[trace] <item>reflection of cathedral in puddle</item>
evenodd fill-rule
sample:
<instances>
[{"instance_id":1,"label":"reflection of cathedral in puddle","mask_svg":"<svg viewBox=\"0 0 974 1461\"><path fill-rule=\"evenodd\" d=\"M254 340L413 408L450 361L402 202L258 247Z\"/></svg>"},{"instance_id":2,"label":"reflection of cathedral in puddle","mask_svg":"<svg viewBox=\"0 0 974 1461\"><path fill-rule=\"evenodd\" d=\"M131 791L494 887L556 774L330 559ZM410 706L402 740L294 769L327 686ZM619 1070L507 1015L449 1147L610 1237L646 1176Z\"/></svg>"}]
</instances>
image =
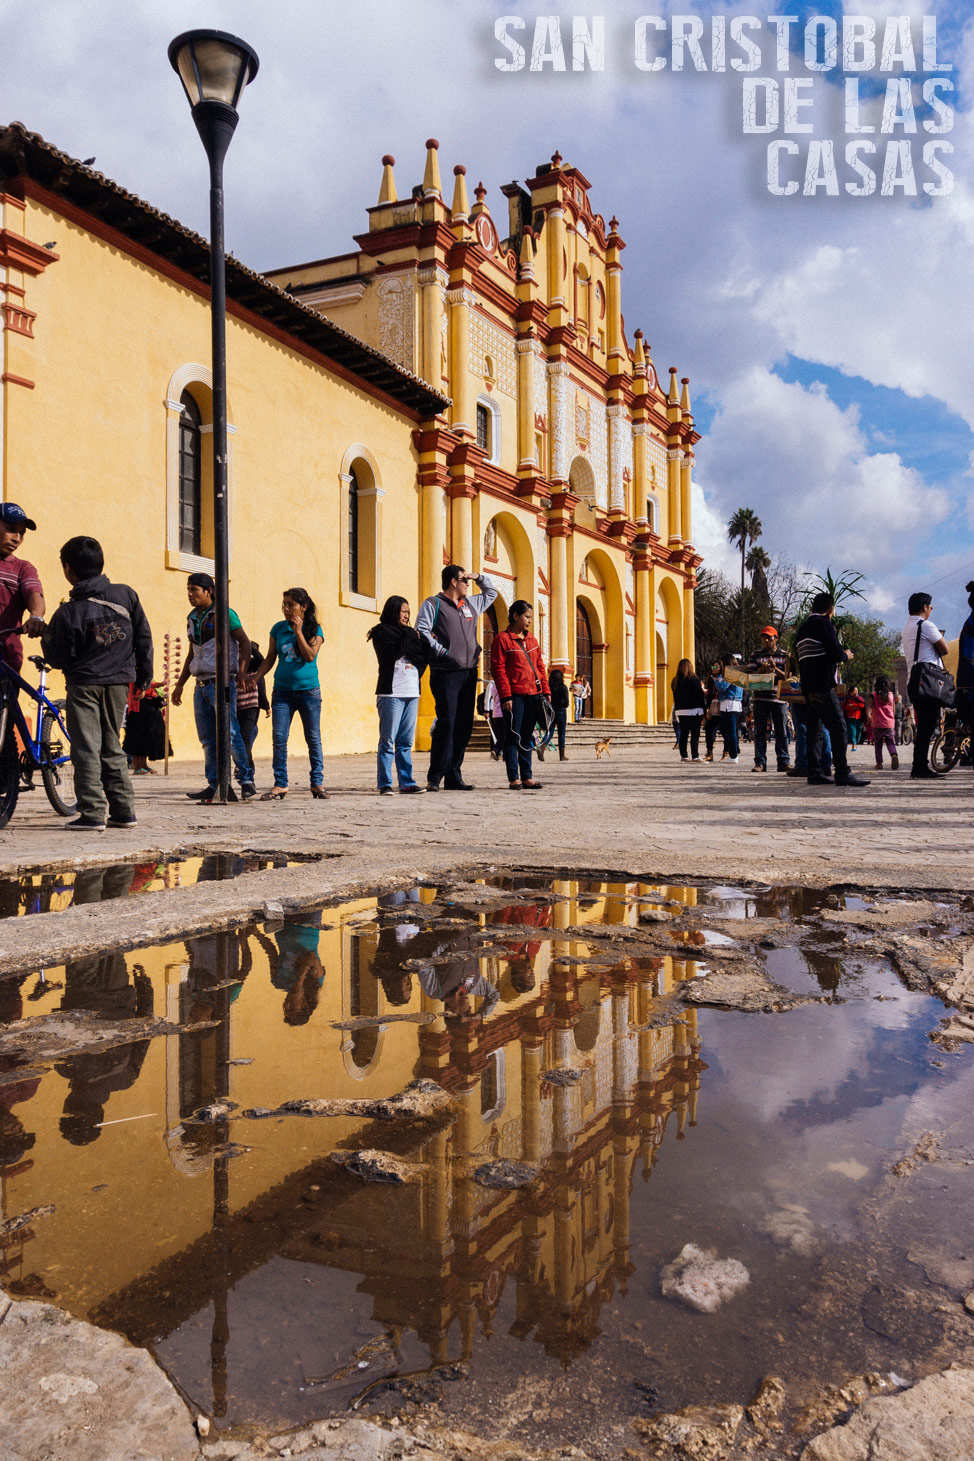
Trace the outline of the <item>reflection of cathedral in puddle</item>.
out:
<instances>
[{"instance_id":1,"label":"reflection of cathedral in puddle","mask_svg":"<svg viewBox=\"0 0 974 1461\"><path fill-rule=\"evenodd\" d=\"M508 1282L517 1290L504 1306L504 1325L566 1361L594 1340L601 1306L630 1275L630 1196L637 1170L648 1178L668 1123L680 1138L694 1118L701 1063L695 1010L659 1011L659 999L694 970L679 958L625 958L596 935L599 925L635 922L641 886L620 884L596 899L572 882L555 882L553 903L520 890L509 907L457 926L409 924L409 911L358 909L321 937L341 960L340 1015L333 954L324 951L321 1025L407 1013L426 1022L373 1024L334 1032L341 1060L317 1060L314 1088L289 1094L373 1096L393 1091L382 1063L391 1039L410 1040L405 1075L439 1081L456 1099L456 1120L434 1134L382 1124L314 1122L322 1156L259 1191L241 1208L232 1191L270 1140L280 1147L295 1126L260 1127L261 1145L239 1165L213 1155L213 1229L98 1306L97 1320L139 1337L150 1313L153 1334L170 1333L210 1301L221 1317L212 1355L226 1385L227 1291L278 1256L361 1275L358 1291L372 1296L374 1322L389 1330L411 1329L428 1348L433 1363L470 1354L478 1325L490 1335ZM228 1135L228 1122L216 1122L201 1140L180 1123L195 1107L228 1094L235 997L243 981L259 974L258 951L248 952L252 933L196 940L189 963L168 968L168 1017L201 1029L167 1039L167 1138L172 1164L187 1176L205 1171L208 1152ZM420 1181L396 1187L365 1184L334 1167L325 1154L337 1141L344 1146L386 1146L420 1166ZM472 1178L479 1164L501 1156L537 1166L537 1180L518 1190L487 1190ZM561 1068L582 1072L575 1084L555 1085L544 1074ZM276 942L260 936L274 985ZM668 889L664 895L693 901L692 890ZM237 1140L253 1139L253 1128L232 1127Z\"/></svg>"}]
</instances>

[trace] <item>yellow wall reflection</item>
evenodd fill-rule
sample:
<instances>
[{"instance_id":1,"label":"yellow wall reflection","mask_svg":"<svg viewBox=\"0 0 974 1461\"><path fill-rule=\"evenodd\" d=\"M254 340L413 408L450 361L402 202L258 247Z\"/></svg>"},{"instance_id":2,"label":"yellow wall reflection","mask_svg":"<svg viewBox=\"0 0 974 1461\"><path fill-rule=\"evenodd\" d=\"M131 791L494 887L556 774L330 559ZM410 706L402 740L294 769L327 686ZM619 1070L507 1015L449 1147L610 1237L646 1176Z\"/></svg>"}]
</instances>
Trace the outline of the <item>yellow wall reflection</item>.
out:
<instances>
[{"instance_id":1,"label":"yellow wall reflection","mask_svg":"<svg viewBox=\"0 0 974 1461\"><path fill-rule=\"evenodd\" d=\"M225 1365L227 1291L276 1255L357 1274L380 1326L413 1329L437 1361L469 1354L478 1325L489 1333L507 1283L514 1284L515 1330L566 1361L597 1335L600 1306L629 1275L629 1202L634 1175L650 1173L666 1128L693 1125L701 1069L695 1010L653 1019L660 999L694 971L692 959L625 957L598 933L601 925L634 925L641 903L695 903L694 889L556 880L543 895L512 884L510 902L484 912L439 906L431 889L357 901L269 926L84 960L6 986L6 1019L63 1008L93 1008L116 1018L150 1010L179 1029L170 1036L62 1059L41 1082L9 1083L0 1171L3 1217L53 1202L57 1212L21 1234L0 1256L15 1292L53 1292L64 1305L143 1341L170 1333L207 1304L215 1304L215 1366ZM226 1097L243 1107L273 1108L293 1097L382 1097L420 1076L435 1079L456 1097L456 1121L432 1134L349 1117L184 1124L195 1108ZM388 1189L359 1183L327 1160L332 1149L386 1145L422 1167L416 1184ZM541 1170L531 1187L505 1192L481 1187L472 1176L482 1161L502 1157L531 1163ZM551 1084L545 1072L580 1070L576 1084ZM254 1148L238 1158L225 1154L227 1140Z\"/></svg>"}]
</instances>

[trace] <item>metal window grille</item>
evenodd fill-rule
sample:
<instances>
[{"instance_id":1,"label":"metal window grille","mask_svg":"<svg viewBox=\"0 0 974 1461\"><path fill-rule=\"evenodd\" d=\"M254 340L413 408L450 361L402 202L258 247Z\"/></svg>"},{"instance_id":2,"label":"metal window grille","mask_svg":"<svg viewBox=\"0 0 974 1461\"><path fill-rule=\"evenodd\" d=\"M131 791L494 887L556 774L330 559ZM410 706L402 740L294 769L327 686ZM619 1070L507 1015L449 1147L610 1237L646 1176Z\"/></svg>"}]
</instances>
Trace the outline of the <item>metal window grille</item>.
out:
<instances>
[{"instance_id":1,"label":"metal window grille","mask_svg":"<svg viewBox=\"0 0 974 1461\"><path fill-rule=\"evenodd\" d=\"M196 555L201 553L201 493L202 478L201 455L201 415L195 400L189 392L184 392L180 399L182 410L179 427L178 498L179 551Z\"/></svg>"},{"instance_id":2,"label":"metal window grille","mask_svg":"<svg viewBox=\"0 0 974 1461\"><path fill-rule=\"evenodd\" d=\"M349 590L354 593L358 593L360 580L359 567L359 491L356 475L352 471L348 489L348 574Z\"/></svg>"},{"instance_id":3,"label":"metal window grille","mask_svg":"<svg viewBox=\"0 0 974 1461\"><path fill-rule=\"evenodd\" d=\"M491 414L486 406L478 403L476 411L477 444L489 455L491 451Z\"/></svg>"}]
</instances>

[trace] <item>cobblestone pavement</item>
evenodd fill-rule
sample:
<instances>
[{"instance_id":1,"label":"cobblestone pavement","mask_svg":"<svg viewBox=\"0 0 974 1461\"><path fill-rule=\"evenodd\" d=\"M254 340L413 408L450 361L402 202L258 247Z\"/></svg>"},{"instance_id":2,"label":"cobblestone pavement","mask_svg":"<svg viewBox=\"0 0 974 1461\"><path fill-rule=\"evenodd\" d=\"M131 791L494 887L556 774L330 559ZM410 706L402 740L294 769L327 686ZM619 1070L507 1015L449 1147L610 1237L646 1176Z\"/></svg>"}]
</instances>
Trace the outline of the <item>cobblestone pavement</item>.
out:
<instances>
[{"instance_id":1,"label":"cobblestone pavement","mask_svg":"<svg viewBox=\"0 0 974 1461\"><path fill-rule=\"evenodd\" d=\"M22 796L14 817L0 836L0 872L92 864L194 851L249 848L316 855L325 861L182 889L0 924L0 970L70 948L114 942L132 944L243 918L273 898L296 904L400 878L480 865L563 868L656 877L974 889L974 849L970 833L974 777L961 767L941 781L911 782L908 768L873 772L871 751L861 749L850 757L855 769L874 778L868 789L816 788L773 771L754 775L744 756L736 767L718 762L682 765L668 744L620 750L599 762L590 748L570 750L567 763L548 758L536 771L545 783L541 791L510 793L502 767L484 753L468 756L465 771L477 788L472 792L380 797L374 787L374 758L367 755L329 758L324 765L328 801L310 799L306 761L292 759L292 789L285 801L199 807L184 795L202 783L197 763L173 762L169 775L136 779L139 826L130 830L75 834L53 814L41 790ZM269 761L258 761L258 787L271 784Z\"/></svg>"}]
</instances>

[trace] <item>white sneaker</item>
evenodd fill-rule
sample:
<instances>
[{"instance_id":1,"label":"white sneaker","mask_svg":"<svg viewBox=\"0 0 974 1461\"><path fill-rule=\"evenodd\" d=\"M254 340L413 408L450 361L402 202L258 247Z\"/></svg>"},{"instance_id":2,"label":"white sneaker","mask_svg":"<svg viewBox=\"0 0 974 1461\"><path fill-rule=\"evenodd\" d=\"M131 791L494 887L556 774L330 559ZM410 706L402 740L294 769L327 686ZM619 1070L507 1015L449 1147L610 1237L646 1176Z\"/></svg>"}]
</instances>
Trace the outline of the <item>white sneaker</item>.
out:
<instances>
[{"instance_id":1,"label":"white sneaker","mask_svg":"<svg viewBox=\"0 0 974 1461\"><path fill-rule=\"evenodd\" d=\"M729 757L730 764L735 764L735 765L739 763L739 757Z\"/></svg>"}]
</instances>

